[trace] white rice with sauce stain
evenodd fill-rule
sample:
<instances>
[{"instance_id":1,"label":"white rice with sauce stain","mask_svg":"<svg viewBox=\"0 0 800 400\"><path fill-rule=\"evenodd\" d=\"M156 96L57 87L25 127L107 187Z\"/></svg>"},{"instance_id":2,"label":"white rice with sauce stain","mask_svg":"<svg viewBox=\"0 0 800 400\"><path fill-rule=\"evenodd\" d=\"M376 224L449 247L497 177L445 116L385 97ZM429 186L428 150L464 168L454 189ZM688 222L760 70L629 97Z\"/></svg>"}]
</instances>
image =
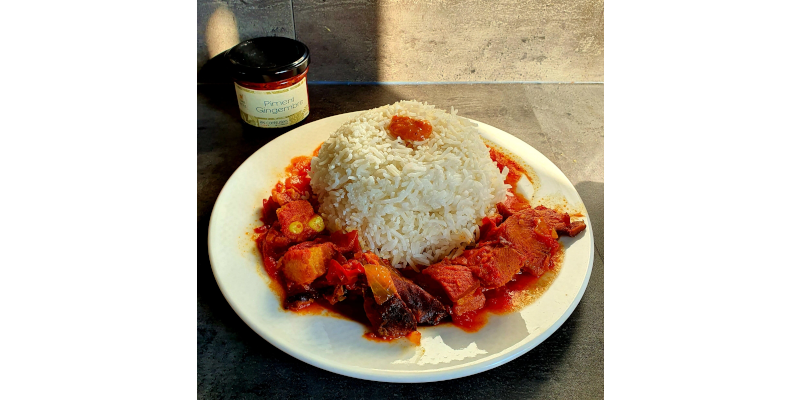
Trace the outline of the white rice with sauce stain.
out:
<instances>
[{"instance_id":1,"label":"white rice with sauce stain","mask_svg":"<svg viewBox=\"0 0 800 400\"><path fill-rule=\"evenodd\" d=\"M323 143L318 155L311 162L311 184L320 201L320 212L329 231L357 229L362 247L390 260L397 267L408 265L430 265L449 255L459 255L475 238L482 218L495 212L495 205L504 200L510 186L503 183L508 170L500 171L492 160L475 124L457 115L453 108L450 113L416 101L401 101L394 104L366 111L344 124ZM394 139L385 129L395 114L428 121L433 128L432 136L409 147L401 138Z\"/></svg>"}]
</instances>

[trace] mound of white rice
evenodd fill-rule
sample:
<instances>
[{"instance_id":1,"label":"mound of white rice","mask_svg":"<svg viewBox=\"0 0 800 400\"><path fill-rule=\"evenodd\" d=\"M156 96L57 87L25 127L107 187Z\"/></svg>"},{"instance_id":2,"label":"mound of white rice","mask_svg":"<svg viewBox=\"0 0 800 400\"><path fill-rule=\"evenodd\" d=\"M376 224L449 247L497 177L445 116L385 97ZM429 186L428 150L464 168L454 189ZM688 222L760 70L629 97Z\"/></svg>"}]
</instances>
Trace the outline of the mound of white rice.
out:
<instances>
[{"instance_id":1,"label":"mound of white rice","mask_svg":"<svg viewBox=\"0 0 800 400\"><path fill-rule=\"evenodd\" d=\"M311 184L320 201L320 213L331 231L357 229L362 247L390 260L397 267L420 264L430 265L449 255L457 255L474 240L482 218L495 212L495 204L504 200L509 186L503 183L508 170L500 172L492 159L474 124L464 118L456 116L456 111L446 112L416 101L402 101L367 111L343 125L323 143L318 155L311 162ZM386 127L395 115L427 120L434 128L431 137L408 147L401 138L393 139L387 132Z\"/></svg>"}]
</instances>

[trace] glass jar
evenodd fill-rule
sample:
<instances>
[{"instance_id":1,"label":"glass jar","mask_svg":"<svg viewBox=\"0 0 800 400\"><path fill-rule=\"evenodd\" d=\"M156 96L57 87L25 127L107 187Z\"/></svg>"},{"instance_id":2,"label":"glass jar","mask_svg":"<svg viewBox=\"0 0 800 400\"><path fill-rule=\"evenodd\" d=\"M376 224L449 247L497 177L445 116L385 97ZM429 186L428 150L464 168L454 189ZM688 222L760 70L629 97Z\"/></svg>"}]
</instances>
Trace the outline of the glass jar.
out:
<instances>
[{"instance_id":1,"label":"glass jar","mask_svg":"<svg viewBox=\"0 0 800 400\"><path fill-rule=\"evenodd\" d=\"M228 61L234 84L241 117L247 124L264 128L282 128L296 124L306 118L310 112L306 82L309 60L309 49L302 43L292 39L280 37L262 37L248 40L240 43L226 52L225 57Z\"/></svg>"}]
</instances>

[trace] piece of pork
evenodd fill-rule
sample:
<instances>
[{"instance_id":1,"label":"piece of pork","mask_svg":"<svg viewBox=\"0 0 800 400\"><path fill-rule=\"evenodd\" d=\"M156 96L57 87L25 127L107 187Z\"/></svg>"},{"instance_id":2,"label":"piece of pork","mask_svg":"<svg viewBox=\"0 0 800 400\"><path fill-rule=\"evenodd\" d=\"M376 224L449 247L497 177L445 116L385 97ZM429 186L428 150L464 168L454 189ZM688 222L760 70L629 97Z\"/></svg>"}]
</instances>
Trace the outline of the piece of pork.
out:
<instances>
[{"instance_id":1,"label":"piece of pork","mask_svg":"<svg viewBox=\"0 0 800 400\"><path fill-rule=\"evenodd\" d=\"M377 304L370 290L366 290L364 294L364 308L366 315L372 326L374 333L383 338L391 339L406 336L412 332L416 331L417 324L414 314L398 296L391 296L383 304Z\"/></svg>"},{"instance_id":2,"label":"piece of pork","mask_svg":"<svg viewBox=\"0 0 800 400\"><path fill-rule=\"evenodd\" d=\"M530 204L526 201L515 195L508 195L503 202L497 204L497 211L503 218L507 218L516 213L523 210L531 208Z\"/></svg>"},{"instance_id":3,"label":"piece of pork","mask_svg":"<svg viewBox=\"0 0 800 400\"><path fill-rule=\"evenodd\" d=\"M436 325L448 315L447 307L415 283L408 279L399 275L392 275L392 280L397 290L399 296L415 317L417 324L423 324Z\"/></svg>"},{"instance_id":4,"label":"piece of pork","mask_svg":"<svg viewBox=\"0 0 800 400\"><path fill-rule=\"evenodd\" d=\"M420 278L420 282L425 289L441 298L448 300L450 304L471 293L480 286L480 282L474 277L469 267L461 265L451 264L446 261L444 262L435 264L423 270Z\"/></svg>"},{"instance_id":5,"label":"piece of pork","mask_svg":"<svg viewBox=\"0 0 800 400\"><path fill-rule=\"evenodd\" d=\"M587 225L582 221L572 221L568 213L562 213L541 205L534 208L527 206L514 196L508 196L505 201L497 205L498 213L507 219L513 216L533 221L534 219L538 218L543 220L556 231L558 235L566 235L571 237L575 236L585 229ZM482 234L481 239L484 239L484 231L489 229L482 226Z\"/></svg>"},{"instance_id":6,"label":"piece of pork","mask_svg":"<svg viewBox=\"0 0 800 400\"><path fill-rule=\"evenodd\" d=\"M458 315L484 307L485 299L481 287L481 283L473 274L469 266L453 264L446 261L432 265L425 269L417 276L417 280L423 288L451 307L451 314Z\"/></svg>"},{"instance_id":7,"label":"piece of pork","mask_svg":"<svg viewBox=\"0 0 800 400\"><path fill-rule=\"evenodd\" d=\"M495 226L497 219L485 219L481 229L481 240L476 248L466 251L448 263L463 265L468 267L474 276L480 281L483 288L492 289L503 286L513 279L523 268L538 276L553 268L553 257L560 247L557 239L559 234L576 235L586 227L582 221L571 222L569 215L541 206L535 208L525 207L509 207L502 204L497 207L506 218L499 226Z\"/></svg>"},{"instance_id":8,"label":"piece of pork","mask_svg":"<svg viewBox=\"0 0 800 400\"><path fill-rule=\"evenodd\" d=\"M318 296L318 293L314 291L303 291L295 294L287 295L284 301L284 308L291 311L298 311L307 307L311 305Z\"/></svg>"},{"instance_id":9,"label":"piece of pork","mask_svg":"<svg viewBox=\"0 0 800 400\"><path fill-rule=\"evenodd\" d=\"M550 239L548 243L538 239L533 231L535 223L530 219L516 217L520 214L516 214L506 220L500 228L499 233L503 243L521 254L522 260L521 269L525 269L535 275L540 275L553 268L553 256L558 249L559 245L556 239Z\"/></svg>"},{"instance_id":10,"label":"piece of pork","mask_svg":"<svg viewBox=\"0 0 800 400\"><path fill-rule=\"evenodd\" d=\"M565 213L561 213L543 206L538 206L534 208L521 211L521 215L523 215L527 218L539 218L544 220L560 235L566 235L573 237L585 229L586 226L584 222L580 221L571 222L569 214Z\"/></svg>"},{"instance_id":11,"label":"piece of pork","mask_svg":"<svg viewBox=\"0 0 800 400\"><path fill-rule=\"evenodd\" d=\"M519 273L525 262L524 255L520 252L499 242L493 245L488 245L475 249L465 251L462 255L452 260L452 263L466 266L479 281L482 287L488 289L493 289L504 285L510 281Z\"/></svg>"},{"instance_id":12,"label":"piece of pork","mask_svg":"<svg viewBox=\"0 0 800 400\"><path fill-rule=\"evenodd\" d=\"M464 296L455 302L452 307L452 314L456 316L483 308L486 301L482 288L478 287L471 293Z\"/></svg>"}]
</instances>

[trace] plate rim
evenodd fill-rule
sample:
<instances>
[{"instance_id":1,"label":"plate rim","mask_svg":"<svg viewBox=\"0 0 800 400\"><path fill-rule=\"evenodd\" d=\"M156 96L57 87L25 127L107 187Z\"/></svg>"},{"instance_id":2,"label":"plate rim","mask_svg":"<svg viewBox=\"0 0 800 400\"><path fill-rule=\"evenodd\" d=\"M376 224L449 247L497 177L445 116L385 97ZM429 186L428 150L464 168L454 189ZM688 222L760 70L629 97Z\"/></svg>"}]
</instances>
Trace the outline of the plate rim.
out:
<instances>
[{"instance_id":1,"label":"plate rim","mask_svg":"<svg viewBox=\"0 0 800 400\"><path fill-rule=\"evenodd\" d=\"M247 314L236 305L221 283L215 263L212 247L212 230L218 210L219 200L229 187L234 176L258 153L268 146L275 146L288 139L294 131L334 118L342 118L344 121L368 110L357 111L333 115L304 124L284 133L265 144L251 154L231 175L221 189L214 204L210 217L208 230L207 243L210 264L216 283L227 303L247 326L262 338L280 350L296 359L326 371L354 378L379 382L402 383L420 383L450 380L474 375L503 365L527 353L552 335L572 314L583 297L592 273L594 260L594 240L590 217L587 210L583 218L587 226L585 234L589 236L590 246L589 264L581 286L572 302L557 320L546 330L528 340L524 339L494 355L467 363L454 366L424 371L383 370L379 369L338 365L334 362L327 362L322 358L309 357L270 335L259 327ZM570 185L585 208L585 204L572 183L554 163L535 148L517 137L496 127L467 117L471 122L491 129L510 140L526 151L532 150L542 156ZM495 142L481 135L485 139Z\"/></svg>"}]
</instances>

